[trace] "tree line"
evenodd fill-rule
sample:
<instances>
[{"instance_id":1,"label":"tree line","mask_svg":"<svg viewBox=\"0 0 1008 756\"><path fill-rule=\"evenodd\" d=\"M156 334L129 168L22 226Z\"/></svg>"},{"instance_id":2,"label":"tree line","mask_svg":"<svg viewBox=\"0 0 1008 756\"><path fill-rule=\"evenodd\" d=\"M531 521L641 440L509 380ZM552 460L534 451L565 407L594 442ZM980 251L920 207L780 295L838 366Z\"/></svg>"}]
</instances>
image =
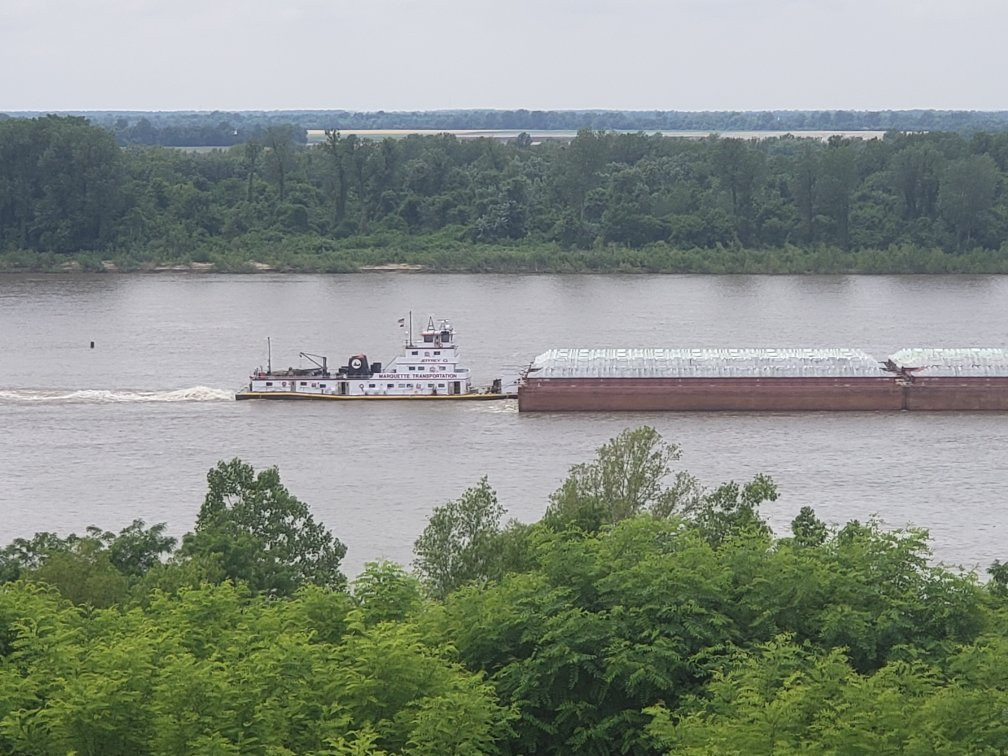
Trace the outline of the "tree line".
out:
<instances>
[{"instance_id":1,"label":"tree line","mask_svg":"<svg viewBox=\"0 0 1008 756\"><path fill-rule=\"evenodd\" d=\"M784 536L772 534L759 509L778 494L767 476L706 489L677 465L679 449L648 427L626 430L572 469L535 524L509 521L487 479L434 510L414 546L413 571L392 563L371 563L349 583L338 567L346 549L281 482L275 468L257 472L239 460L220 463L208 473L208 491L193 532L177 541L138 520L117 534L90 527L84 536L43 533L15 541L0 553L0 750L11 753L311 753L344 754L419 753L999 753L1007 749L1008 567L995 562L988 581L931 563L924 531L884 529L876 522L828 526L805 506Z\"/></svg>"},{"instance_id":2,"label":"tree line","mask_svg":"<svg viewBox=\"0 0 1008 756\"><path fill-rule=\"evenodd\" d=\"M1003 130L1008 124L1008 111L965 111L922 109L857 111L853 110L715 111L611 110L450 109L434 111L386 111L308 110L264 111L83 111L61 114L83 116L93 123L112 130L121 144L184 146L222 146L242 143L273 126L289 124L300 130L538 130L575 131L583 129L654 132L658 131L951 131L969 133L985 130ZM17 113L17 117L38 117L47 113Z\"/></svg>"},{"instance_id":3,"label":"tree line","mask_svg":"<svg viewBox=\"0 0 1008 756\"><path fill-rule=\"evenodd\" d=\"M1003 178L1008 167L1008 132L888 133L884 139L731 138L671 139L640 133L582 130L569 143L535 142L524 132L511 143L440 135L371 140L330 130L322 144L305 147L296 126L273 125L245 143L210 153L118 146L111 133L79 117L0 120L0 249L5 267L60 267L71 255L85 269L109 258L128 268L152 261L210 261L221 269L241 269L253 260L292 270L353 270L371 264L411 262L447 270L609 270L777 272L1002 272L1008 269L1008 199Z\"/></svg>"}]
</instances>

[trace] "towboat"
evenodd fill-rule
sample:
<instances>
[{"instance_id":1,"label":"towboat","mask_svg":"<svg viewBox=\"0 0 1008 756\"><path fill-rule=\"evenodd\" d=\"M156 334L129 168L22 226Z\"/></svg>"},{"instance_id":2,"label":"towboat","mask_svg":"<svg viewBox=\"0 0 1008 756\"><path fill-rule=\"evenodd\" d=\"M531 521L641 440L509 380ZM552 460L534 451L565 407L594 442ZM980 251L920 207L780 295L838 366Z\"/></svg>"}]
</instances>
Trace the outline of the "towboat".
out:
<instances>
[{"instance_id":1,"label":"towboat","mask_svg":"<svg viewBox=\"0 0 1008 756\"><path fill-rule=\"evenodd\" d=\"M482 388L473 386L469 368L459 365L459 351L454 328L447 320L429 317L417 341L413 339L412 314L400 354L384 365L380 362L370 362L365 353L358 353L349 357L346 364L332 371L325 356L301 352L300 357L309 361L312 367L274 370L269 356L266 369L260 367L253 371L246 386L236 393L236 399L337 400L497 400L517 398L516 386L503 386L502 378L495 379L490 386ZM405 317L398 324L405 327Z\"/></svg>"}]
</instances>

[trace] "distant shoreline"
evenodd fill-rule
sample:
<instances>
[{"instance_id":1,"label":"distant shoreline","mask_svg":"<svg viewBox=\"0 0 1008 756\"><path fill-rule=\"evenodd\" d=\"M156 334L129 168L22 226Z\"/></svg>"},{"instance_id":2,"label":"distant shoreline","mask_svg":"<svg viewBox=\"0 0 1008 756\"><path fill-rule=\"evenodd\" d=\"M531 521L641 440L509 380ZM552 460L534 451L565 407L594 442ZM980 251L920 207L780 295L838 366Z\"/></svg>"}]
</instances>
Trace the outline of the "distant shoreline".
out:
<instances>
[{"instance_id":1,"label":"distant shoreline","mask_svg":"<svg viewBox=\"0 0 1008 756\"><path fill-rule=\"evenodd\" d=\"M230 274L345 274L370 273L505 274L798 275L1008 275L1008 250L975 250L954 254L935 249L900 246L882 250L844 250L832 247L753 249L675 249L661 243L641 250L615 246L582 250L569 250L550 245L461 245L451 248L436 245L391 251L386 247L357 246L311 255L292 247L249 250L246 257L227 250L195 250L189 258L142 260L129 255L113 256L82 253L69 259L64 254L0 253L0 275L33 274L95 274L104 275L181 273L199 275Z\"/></svg>"},{"instance_id":2,"label":"distant shoreline","mask_svg":"<svg viewBox=\"0 0 1008 756\"><path fill-rule=\"evenodd\" d=\"M694 139L704 139L713 137L754 140L779 138L787 136L825 141L834 136L846 139L882 139L887 132L880 130L839 130L819 129L765 130L665 129L611 129L615 133L643 133L671 138ZM485 138L511 142L524 133L535 143L547 140L573 140L577 135L577 130L565 129L337 129L342 137L353 135L368 139L403 138L412 135L430 136L442 134L448 134L460 139L474 139ZM326 129L306 129L307 143L311 145L324 142Z\"/></svg>"}]
</instances>

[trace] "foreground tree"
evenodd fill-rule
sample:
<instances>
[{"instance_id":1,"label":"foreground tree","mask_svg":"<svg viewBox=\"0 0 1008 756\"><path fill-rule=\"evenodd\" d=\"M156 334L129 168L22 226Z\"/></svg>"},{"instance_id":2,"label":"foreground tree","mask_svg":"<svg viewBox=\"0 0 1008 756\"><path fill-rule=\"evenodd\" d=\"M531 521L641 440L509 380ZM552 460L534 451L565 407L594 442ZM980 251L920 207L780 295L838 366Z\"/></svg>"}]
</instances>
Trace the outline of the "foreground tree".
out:
<instances>
[{"instance_id":1,"label":"foreground tree","mask_svg":"<svg viewBox=\"0 0 1008 756\"><path fill-rule=\"evenodd\" d=\"M280 595L291 594L301 585L310 584L336 589L344 588L346 581L339 567L347 548L323 526L315 522L306 505L295 497L282 485L277 468L271 467L256 474L253 467L236 458L228 462L221 462L208 472L208 491L198 516L195 531L186 536L181 551L181 557L201 563L213 578L245 581L252 590Z\"/></svg>"},{"instance_id":2,"label":"foreground tree","mask_svg":"<svg viewBox=\"0 0 1008 756\"><path fill-rule=\"evenodd\" d=\"M274 601L227 583L154 596L147 606L130 611L111 609L83 612L67 606L54 591L23 583L0 586L0 753L65 754L295 754L343 753L481 754L492 751L508 715L483 679L450 659L450 649L432 644L410 620L364 624L346 595L309 586L287 601Z\"/></svg>"},{"instance_id":3,"label":"foreground tree","mask_svg":"<svg viewBox=\"0 0 1008 756\"><path fill-rule=\"evenodd\" d=\"M664 704L647 709L654 719L647 729L667 751L688 754L731 753L763 754L784 753L1003 753L1008 745L1008 732L1002 716L1008 697L1002 686L988 687L992 677L1005 675L1004 639L988 637L957 649L945 669L914 660L892 662L873 675L861 675L853 669L840 648L822 652L783 634L749 652L739 652L725 670L714 677L705 696L694 698L673 714Z\"/></svg>"},{"instance_id":4,"label":"foreground tree","mask_svg":"<svg viewBox=\"0 0 1008 756\"><path fill-rule=\"evenodd\" d=\"M31 539L17 539L0 552L0 583L20 578L33 582L46 583L54 587L66 598L77 604L85 604L95 607L106 607L124 600L135 585L173 550L176 540L164 534L166 524L160 523L147 528L142 520L136 520L117 534L90 525L83 536L72 533L64 538L49 532L38 533Z\"/></svg>"},{"instance_id":5,"label":"foreground tree","mask_svg":"<svg viewBox=\"0 0 1008 756\"><path fill-rule=\"evenodd\" d=\"M663 517L692 509L699 499L700 487L695 478L682 470L673 475L672 464L681 457L681 449L675 444L666 442L653 427L644 426L634 429L627 429L598 449L594 461L573 466L561 487L551 497L543 522L549 527L558 528L573 526L589 533L645 511Z\"/></svg>"},{"instance_id":6,"label":"foreground tree","mask_svg":"<svg viewBox=\"0 0 1008 756\"><path fill-rule=\"evenodd\" d=\"M425 529L414 545L414 565L432 596L442 597L466 583L488 579L498 571L498 551L495 547L500 534L500 523L505 511L498 501L496 493L483 477L477 485L468 489L459 498L434 509Z\"/></svg>"},{"instance_id":7,"label":"foreground tree","mask_svg":"<svg viewBox=\"0 0 1008 756\"><path fill-rule=\"evenodd\" d=\"M778 499L776 484L766 475L758 474L753 480L741 485L733 481L725 483L705 495L690 513L693 525L715 546L731 536L744 531L751 531L769 536L770 529L758 513L759 504Z\"/></svg>"}]
</instances>

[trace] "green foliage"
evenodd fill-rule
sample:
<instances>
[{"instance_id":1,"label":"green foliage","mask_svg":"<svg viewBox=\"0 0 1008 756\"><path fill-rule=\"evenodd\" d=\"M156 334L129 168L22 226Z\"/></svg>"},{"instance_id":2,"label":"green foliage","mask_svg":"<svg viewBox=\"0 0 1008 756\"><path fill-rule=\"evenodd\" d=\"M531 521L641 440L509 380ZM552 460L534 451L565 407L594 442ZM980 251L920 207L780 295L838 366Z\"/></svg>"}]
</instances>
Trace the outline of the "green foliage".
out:
<instances>
[{"instance_id":1,"label":"green foliage","mask_svg":"<svg viewBox=\"0 0 1008 756\"><path fill-rule=\"evenodd\" d=\"M825 523L817 518L812 507L805 506L801 508L797 517L792 521L791 526L795 545L814 547L820 546L826 541L828 534L828 529Z\"/></svg>"},{"instance_id":2,"label":"green foliage","mask_svg":"<svg viewBox=\"0 0 1008 756\"><path fill-rule=\"evenodd\" d=\"M72 534L64 538L52 533L37 533L31 540L17 539L0 553L0 581L4 582L21 578L36 582L44 582L58 589L62 595L75 603L101 607L110 606L125 599L134 585L151 569L161 564L161 558L172 551L176 539L164 535L164 522L145 529L143 521L136 520L117 534L92 527L87 528L85 537Z\"/></svg>"},{"instance_id":3,"label":"green foliage","mask_svg":"<svg viewBox=\"0 0 1008 756\"><path fill-rule=\"evenodd\" d=\"M704 698L694 698L674 717L664 704L647 709L654 718L648 729L664 748L679 753L750 753L757 754L805 752L832 753L998 753L1008 745L1008 730L1002 712L1008 696L1002 688L979 695L973 686L984 662L993 664L992 672L1003 669L1005 663L988 639L961 648L944 670L919 662L894 662L872 676L860 675L850 666L840 649L825 652L796 644L790 636L781 636L735 658L729 670L714 677Z\"/></svg>"},{"instance_id":4,"label":"green foliage","mask_svg":"<svg viewBox=\"0 0 1008 756\"><path fill-rule=\"evenodd\" d=\"M302 585L311 584L332 588L345 586L345 578L338 568L347 548L323 526L315 522L306 505L295 497L281 484L278 470L274 467L256 473L252 467L236 458L228 462L221 462L208 473L208 491L198 516L195 531L185 537L179 556L206 564L209 577L244 581L252 590L278 595L290 594Z\"/></svg>"},{"instance_id":5,"label":"green foliage","mask_svg":"<svg viewBox=\"0 0 1008 756\"><path fill-rule=\"evenodd\" d=\"M1003 563L999 560L995 560L987 571L990 576L990 581L989 585L991 592L1000 597L1008 597L1008 563Z\"/></svg>"},{"instance_id":6,"label":"green foliage","mask_svg":"<svg viewBox=\"0 0 1008 756\"><path fill-rule=\"evenodd\" d=\"M487 478L483 477L476 486L469 488L457 499L435 508L423 532L414 544L414 567L419 573L432 596L441 598L465 583L486 580L498 574L500 567L497 545L500 533L500 521L505 511L498 501L496 493L488 484Z\"/></svg>"},{"instance_id":7,"label":"green foliage","mask_svg":"<svg viewBox=\"0 0 1008 756\"><path fill-rule=\"evenodd\" d=\"M678 446L664 441L653 427L643 426L635 429L627 429L597 450L595 460L573 466L561 487L552 495L543 522L553 528L574 527L589 533L645 511L664 517L678 511L688 511L694 507L699 497L699 485L693 477L681 471L672 476L672 461L677 461L681 453ZM665 483L671 475L671 486Z\"/></svg>"},{"instance_id":8,"label":"green foliage","mask_svg":"<svg viewBox=\"0 0 1008 756\"><path fill-rule=\"evenodd\" d=\"M95 610L86 617L27 584L8 584L0 589L0 627L8 634L0 664L0 751L22 753L132 754L141 753L318 753L333 747L337 752L487 753L506 718L487 685L449 660L410 624L385 622L370 629L348 615L343 634L327 639L313 631L312 588L285 603L245 596L228 584L157 596L144 611Z\"/></svg>"},{"instance_id":9,"label":"green foliage","mask_svg":"<svg viewBox=\"0 0 1008 756\"><path fill-rule=\"evenodd\" d=\"M410 575L398 564L387 562L367 563L364 570L353 582L353 594L363 609L368 622L401 621L415 614L423 604L422 587L418 579Z\"/></svg>"},{"instance_id":10,"label":"green foliage","mask_svg":"<svg viewBox=\"0 0 1008 756\"><path fill-rule=\"evenodd\" d=\"M741 486L733 481L723 484L703 497L690 513L692 522L715 547L732 535L748 531L769 535L770 529L758 514L757 509L760 504L769 501L775 501L778 497L776 485L767 475L759 474L751 481Z\"/></svg>"},{"instance_id":11,"label":"green foliage","mask_svg":"<svg viewBox=\"0 0 1008 756\"><path fill-rule=\"evenodd\" d=\"M50 554L66 551L70 547L69 543L72 537L65 539L52 532L38 532L31 539L17 538L0 552L0 582L9 582L17 579L29 571L37 568L43 564Z\"/></svg>"},{"instance_id":12,"label":"green foliage","mask_svg":"<svg viewBox=\"0 0 1008 756\"><path fill-rule=\"evenodd\" d=\"M969 242L985 225L986 216L992 209L996 190L1002 176L995 161L988 155L974 155L949 161L938 194L938 209L955 230L959 246Z\"/></svg>"},{"instance_id":13,"label":"green foliage","mask_svg":"<svg viewBox=\"0 0 1008 756\"><path fill-rule=\"evenodd\" d=\"M876 520L830 529L806 506L792 522L792 537L775 539L758 514L759 504L776 499L778 489L766 475L701 492L695 484L665 486L679 449L644 427L627 431L601 447L595 461L572 468L564 502L538 524L502 523L503 511L486 479L436 510L416 546L418 578L393 563L369 563L347 592L337 568L343 548L280 483L275 467L259 473L238 460L218 464L208 475L209 489L194 532L175 556L163 526L135 522L117 534L90 527L84 537L43 533L11 543L0 557L0 753L165 753L740 753L1000 753L1008 750L1008 647L1003 564L994 563L989 584L931 563L924 531L883 529Z\"/></svg>"},{"instance_id":14,"label":"green foliage","mask_svg":"<svg viewBox=\"0 0 1008 756\"><path fill-rule=\"evenodd\" d=\"M773 138L689 140L582 128L574 139L508 143L440 135L373 140L329 130L323 143L304 146L300 128L261 113L257 125L238 129L225 120L174 138L183 143L199 136L233 147L201 153L150 147L118 148L110 132L78 118L7 119L0 122L0 267L10 270L132 270L205 263L220 271L252 272L264 265L280 270L347 271L402 262L442 270L758 273L1005 272L1008 268L1008 195L1003 191L1008 138L1003 131L966 136L952 133L887 134L882 140ZM164 142L163 129L128 120L110 125L125 143Z\"/></svg>"}]
</instances>

